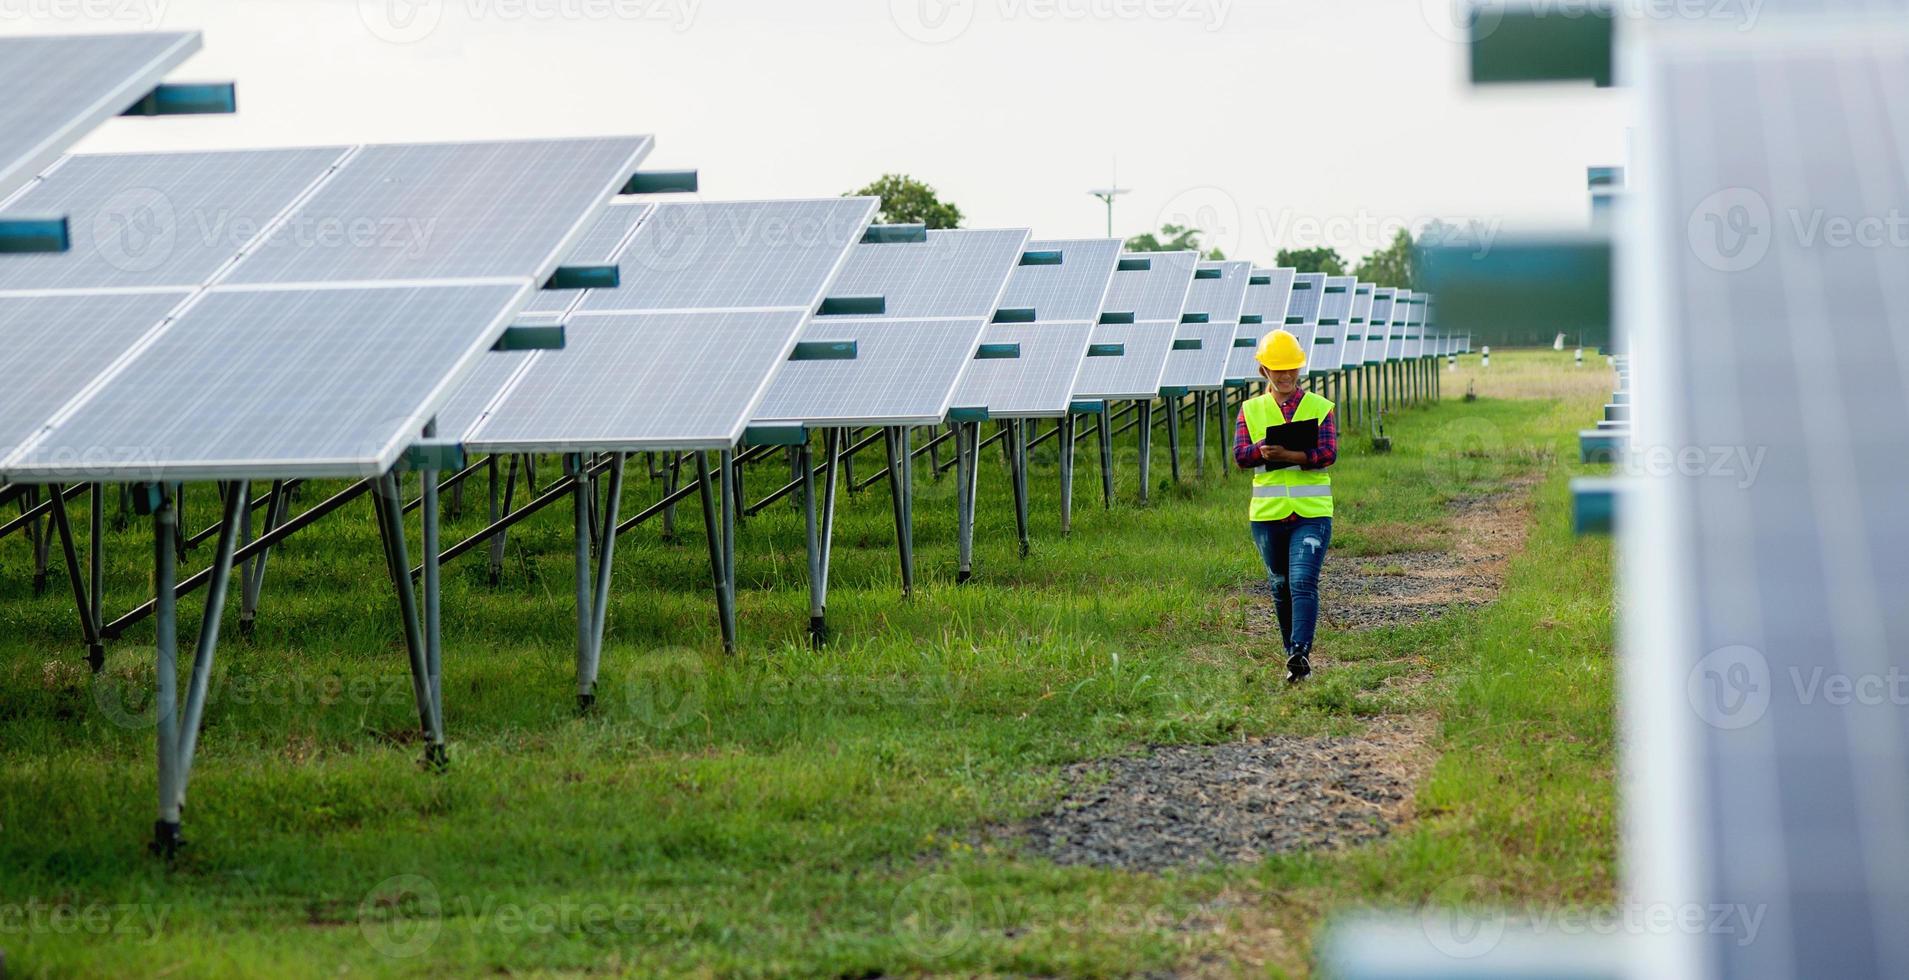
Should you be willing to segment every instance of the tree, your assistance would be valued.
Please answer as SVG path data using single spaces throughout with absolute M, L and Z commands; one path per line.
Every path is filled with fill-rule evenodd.
M 1203 249 L 1198 238 L 1203 233 L 1200 229 L 1168 223 L 1162 226 L 1158 235 L 1150 232 L 1130 237 L 1125 244 L 1125 250 L 1136 252 L 1180 251 L 1191 250 L 1201 254 L 1202 259 L 1216 261 L 1226 258 L 1219 248 Z
M 1302 273 L 1323 273 L 1334 276 L 1342 276 L 1346 274 L 1344 260 L 1333 248 L 1323 246 L 1309 249 L 1282 249 L 1277 253 L 1276 264 L 1281 267 L 1291 267 Z
M 1359 280 L 1383 287 L 1413 288 L 1414 265 L 1413 261 L 1414 243 L 1412 235 L 1406 229 L 1400 229 L 1390 244 L 1372 253 L 1359 262 L 1353 273 Z
M 935 189 L 922 182 L 903 174 L 886 174 L 874 182 L 845 196 L 873 196 L 881 199 L 879 218 L 882 223 L 897 224 L 921 223 L 930 229 L 949 229 L 959 227 L 964 215 L 955 204 L 940 200 Z

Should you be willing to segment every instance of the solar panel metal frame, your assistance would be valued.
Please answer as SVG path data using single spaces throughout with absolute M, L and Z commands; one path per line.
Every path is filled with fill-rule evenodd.
M 167 75 L 202 48 L 202 35 L 196 32 L 142 34 L 27 36 L 0 39 L 0 66 L 13 65 L 34 68 L 27 53 L 7 49 L 62 45 L 102 47 L 115 43 L 150 47 L 143 62 L 129 66 L 114 80 L 80 96 L 91 100 L 69 108 L 64 121 L 42 128 L 39 134 L 0 154 L 0 202 L 4 202 L 95 128 L 125 111 L 154 90 Z M 20 77 L 6 80 L 8 95 L 24 104 L 35 92 Z M 63 63 L 74 57 L 71 52 L 55 52 L 51 57 Z

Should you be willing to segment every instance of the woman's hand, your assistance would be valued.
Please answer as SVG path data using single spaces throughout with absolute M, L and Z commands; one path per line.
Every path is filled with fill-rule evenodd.
M 1260 445 L 1260 457 L 1265 463 L 1273 465 L 1304 465 L 1309 458 L 1306 453 L 1281 447 Z

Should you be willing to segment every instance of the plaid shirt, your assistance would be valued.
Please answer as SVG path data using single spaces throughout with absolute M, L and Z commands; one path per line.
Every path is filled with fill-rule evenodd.
M 1308 470 L 1322 469 L 1336 462 L 1337 448 L 1336 407 L 1320 421 L 1319 436 L 1316 448 L 1307 452 L 1307 462 L 1299 467 Z M 1257 469 L 1262 465 L 1256 443 L 1252 440 L 1243 409 L 1238 418 L 1236 429 L 1235 452 L 1236 465 L 1242 469 Z M 1290 399 L 1278 403 L 1285 422 L 1290 422 L 1304 395 L 1303 389 L 1296 389 Z

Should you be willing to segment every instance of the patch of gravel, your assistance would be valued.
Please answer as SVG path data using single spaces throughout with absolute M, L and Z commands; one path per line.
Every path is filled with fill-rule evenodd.
M 1275 853 L 1345 847 L 1378 838 L 1407 817 L 1414 784 L 1424 768 L 1427 720 L 1388 719 L 1360 737 L 1334 738 L 1277 736 L 1226 745 L 1153 747 L 1145 755 L 1084 762 L 1069 767 L 1063 775 L 1074 788 L 1058 806 L 1017 828 L 1026 851 L 1058 863 L 1151 871 L 1211 863 L 1253 862 Z

